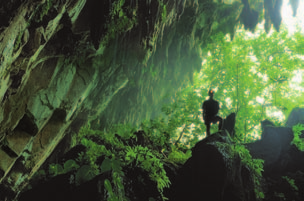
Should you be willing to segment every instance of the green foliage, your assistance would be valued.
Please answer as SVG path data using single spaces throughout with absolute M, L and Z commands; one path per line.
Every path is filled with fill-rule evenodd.
M 261 177 L 262 176 L 263 166 L 264 161 L 260 159 L 253 159 L 249 152 L 249 150 L 245 148 L 245 146 L 240 144 L 236 144 L 234 147 L 234 151 L 240 155 L 241 159 L 243 164 L 245 164 L 251 169 L 255 171 L 256 175 L 257 176 Z
M 101 45 L 106 45 L 110 40 L 115 38 L 117 36 L 122 33 L 124 33 L 131 29 L 137 22 L 137 17 L 136 13 L 137 11 L 129 6 L 125 6 L 125 0 L 117 0 L 112 3 L 112 4 L 108 21 L 106 26 L 107 30 L 107 33 L 103 39 Z
M 50 164 L 49 167 L 48 173 L 53 176 L 59 175 L 60 174 L 64 174 L 71 171 L 75 170 L 79 168 L 79 165 L 74 160 L 70 159 L 71 160 L 66 161 L 63 166 L 59 164 Z
M 85 182 L 90 180 L 96 176 L 94 171 L 91 166 L 87 165 L 84 165 L 82 166 L 77 170 L 76 175 L 76 184 L 78 184 L 78 185 Z
M 146 171 L 150 173 L 149 174 L 152 180 L 156 182 L 157 184 L 158 189 L 162 192 L 162 191 L 165 187 L 169 187 L 170 183 L 163 166 L 163 163 L 160 158 L 161 158 L 157 153 L 157 155 L 150 150 L 146 147 L 138 146 L 132 147 L 128 146 L 126 149 L 125 154 L 125 161 L 126 161 L 128 165 L 133 163 L 134 162 L 136 167 L 140 167 Z
M 163 1 L 164 0 L 158 0 L 161 10 L 161 16 L 162 22 L 165 22 L 167 17 L 167 11 L 166 6 Z
M 67 161 L 64 163 L 64 172 L 69 172 L 79 168 L 79 165 L 76 163 L 77 162 L 71 159 Z
M 179 92 L 177 92 L 176 97 L 172 102 L 163 106 L 162 109 L 163 112 L 166 116 L 167 124 L 167 128 L 169 132 L 173 134 L 172 140 L 174 144 L 183 149 L 188 149 L 194 146 L 197 141 L 202 138 L 205 130 L 205 126 L 200 118 L 202 118 L 200 109 L 201 105 L 201 101 L 200 99 L 193 90 L 193 87 L 189 87 Z
M 42 21 L 43 17 L 48 13 L 50 8 L 51 8 L 53 4 L 53 0 L 45 0 L 47 1 L 43 4 L 41 6 L 38 17 L 36 20 L 38 22 Z
M 174 146 L 171 153 L 168 155 L 168 159 L 171 161 L 174 161 L 176 163 L 184 164 L 191 156 L 192 153 L 191 150 L 187 150 L 185 154 L 183 151 L 177 150 L 179 149 L 175 146 Z
M 120 201 L 119 198 L 120 197 L 116 195 L 113 191 L 113 189 L 111 183 L 107 178 L 104 182 L 105 189 L 108 191 L 109 195 L 108 199 L 106 200 L 111 201 Z
M 304 139 L 302 138 L 300 138 L 300 134 L 301 136 L 303 129 L 304 131 L 304 124 L 298 124 L 294 126 L 293 125 L 292 129 L 294 136 L 293 140 L 292 140 L 291 144 L 294 144 L 300 151 L 304 151 Z
M 213 88 L 216 92 L 214 98 L 219 101 L 221 108 L 219 114 L 223 118 L 233 112 L 236 112 L 237 116 L 235 128 L 235 140 L 245 144 L 256 140 L 260 138 L 260 122 L 266 118 L 274 122 L 278 125 L 281 125 L 287 116 L 294 107 L 298 107 L 302 102 L 304 95 L 298 87 L 290 88 L 291 84 L 298 84 L 291 81 L 296 73 L 303 69 L 304 62 L 301 58 L 302 52 L 294 41 L 304 41 L 304 35 L 298 32 L 291 36 L 287 34 L 287 30 L 282 27 L 282 32 L 275 32 L 271 35 L 267 35 L 264 31 L 258 29 L 254 35 L 239 29 L 236 33 L 233 41 L 230 40 L 229 36 L 225 36 L 221 33 L 215 35 L 211 37 L 211 42 L 206 46 L 202 47 L 203 59 L 201 72 L 194 73 L 194 80 L 193 84 L 187 86 L 177 93 L 170 103 L 163 107 L 163 112 L 168 115 L 169 123 L 173 128 L 184 128 L 183 132 L 176 132 L 176 139 L 180 138 L 181 146 L 190 147 L 199 139 L 204 138 L 205 126 L 201 118 L 201 110 L 202 102 L 208 98 L 207 92 L 209 88 Z M 213 129 L 211 126 L 211 133 L 217 132 L 216 125 Z
M 290 185 L 294 191 L 298 191 L 300 189 L 296 186 L 295 181 L 295 180 L 290 178 L 286 176 L 281 177 L 286 180 Z
M 169 145 L 170 135 L 172 133 L 172 129 L 167 125 L 164 118 L 156 118 L 152 120 L 147 120 L 143 121 L 140 125 L 140 129 L 144 131 L 148 136 L 150 140 L 153 145 L 152 149 L 155 148 L 159 150 L 160 149 L 163 147 L 168 149 Z
M 44 16 L 48 14 L 49 10 L 52 8 L 53 4 L 53 0 L 47 0 L 43 3 L 38 5 L 37 7 L 32 14 L 28 22 L 30 25 L 33 20 L 38 23 L 42 21 Z
M 63 172 L 63 168 L 62 165 L 58 164 L 51 164 L 49 167 L 49 172 L 50 174 L 55 176 L 59 174 L 63 174 L 64 170 Z
M 264 198 L 264 194 L 262 190 L 261 183 L 261 182 L 263 167 L 264 160 L 260 159 L 253 159 L 248 149 L 246 149 L 244 145 L 239 144 L 235 144 L 233 147 L 233 151 L 239 155 L 243 164 L 247 166 L 253 173 L 253 178 L 255 186 L 255 191 L 257 198 L 262 199 Z
M 104 181 L 104 185 L 107 192 L 107 200 L 130 200 L 126 197 L 125 188 L 125 169 L 139 168 L 145 172 L 156 185 L 160 196 L 163 200 L 167 199 L 163 195 L 163 189 L 169 187 L 170 183 L 169 179 L 164 168 L 164 163 L 169 162 L 172 164 L 176 160 L 181 160 L 169 151 L 171 150 L 169 143 L 170 136 L 167 134 L 162 135 L 159 133 L 165 131 L 163 118 L 144 122 L 142 126 L 147 133 L 143 133 L 144 140 L 134 134 L 137 130 L 129 125 L 113 125 L 108 131 L 91 130 L 90 126 L 84 127 L 79 131 L 78 138 L 81 144 L 87 147 L 87 151 L 79 155 L 78 160 L 69 160 L 63 164 L 50 164 L 48 172 L 51 177 L 73 171 L 75 175 L 75 184 L 79 185 L 92 179 L 99 174 L 106 173 L 112 176 Z M 182 155 L 181 151 L 175 150 L 175 153 Z M 170 154 L 171 162 L 165 154 Z M 187 152 L 187 157 L 190 157 L 191 152 Z M 186 160 L 186 155 L 184 157 L 181 162 Z M 158 197 L 149 199 L 151 200 L 160 198 Z M 101 163 L 99 158 L 104 158 Z
M 243 145 L 239 143 L 227 143 L 217 142 L 215 143 L 218 149 L 221 153 L 232 161 L 233 161 L 236 155 L 238 155 L 241 159 L 241 163 L 249 169 L 253 176 L 253 180 L 255 188 L 255 191 L 257 198 L 262 199 L 264 198 L 264 194 L 262 189 L 261 182 L 262 177 L 263 165 L 264 161 L 261 159 L 253 159 L 247 148 Z M 230 136 L 229 139 L 231 140 Z
M 123 183 L 125 174 L 124 173 L 123 168 L 128 167 L 128 168 L 137 167 L 141 168 L 145 172 L 147 172 L 151 180 L 155 182 L 160 193 L 162 196 L 163 189 L 170 186 L 170 182 L 164 168 L 164 163 L 165 157 L 164 152 L 168 152 L 167 148 L 169 136 L 160 134 L 162 125 L 161 121 L 152 120 L 141 124 L 146 133 L 144 136 L 145 140 L 140 144 L 138 138 L 133 134 L 135 130 L 134 127 L 119 125 L 112 126 L 112 128 L 105 132 L 92 130 L 90 127 L 84 127 L 80 130 L 79 135 L 82 144 L 88 148 L 81 160 L 89 163 L 91 168 L 95 175 L 106 172 L 111 172 L 112 176 L 112 180 L 105 180 L 105 186 L 109 195 L 108 200 L 128 200 L 125 196 L 124 183 Z M 101 157 L 105 157 L 101 165 L 97 165 L 97 159 Z

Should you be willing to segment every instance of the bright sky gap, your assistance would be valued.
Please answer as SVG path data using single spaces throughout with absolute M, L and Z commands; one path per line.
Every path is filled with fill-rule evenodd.
M 301 31 L 304 35 L 304 1 L 300 0 L 299 6 L 297 11 L 297 15 L 293 18 L 293 13 L 290 3 L 289 5 L 289 0 L 283 0 L 282 10 L 281 8 L 282 22 L 281 27 L 285 27 L 288 31 L 288 35 L 291 37 L 297 30 L 297 26 Z M 299 94 L 304 93 L 303 80 L 304 70 L 298 69 L 300 70 L 293 71 L 294 75 L 290 81 L 289 79 L 289 84 L 290 90 L 299 93 Z M 268 108 L 266 112 L 266 116 L 277 119 L 280 123 L 285 121 L 285 117 L 282 111 L 276 108 Z M 256 33 L 252 33 L 248 31 L 246 32 L 245 37 L 251 38 L 258 37 L 264 30 L 264 21 L 257 25 Z M 265 101 L 263 97 L 256 97 L 256 102 L 262 105 Z M 230 108 L 232 103 L 230 98 L 226 98 L 225 103 L 228 108 Z M 256 126 L 252 134 L 258 137 L 259 135 L 258 126 Z M 267 76 L 262 74 L 259 76 L 263 77 L 263 81 L 267 81 Z M 203 70 L 206 63 L 206 58 L 202 62 Z M 273 27 L 268 35 L 271 35 L 275 31 Z M 250 56 L 254 60 L 258 63 L 254 55 Z M 302 58 L 304 62 L 304 56 L 300 55 L 299 54 L 299 58 Z M 227 36 L 226 39 L 230 41 L 230 37 Z M 197 94 L 200 95 L 200 93 Z M 238 30 L 241 31 L 243 30 Z

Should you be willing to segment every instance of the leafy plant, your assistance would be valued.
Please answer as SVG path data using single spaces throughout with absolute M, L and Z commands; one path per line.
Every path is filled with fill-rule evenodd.
M 76 184 L 79 185 L 87 181 L 89 181 L 96 176 L 94 170 L 88 165 L 84 165 L 82 166 L 77 170 L 75 180 L 76 178 Z
M 257 198 L 261 198 L 262 199 L 264 198 L 264 194 L 262 190 L 261 183 L 261 181 L 263 169 L 264 160 L 260 159 L 253 159 L 249 151 L 244 145 L 236 143 L 233 147 L 234 152 L 238 154 L 239 154 L 240 157 L 243 164 L 247 166 L 253 173 L 253 178 L 255 186 L 255 191 Z
M 257 198 L 264 198 L 264 194 L 262 189 L 261 182 L 262 175 L 263 169 L 263 165 L 264 161 L 261 159 L 253 159 L 247 148 L 243 145 L 237 142 L 238 143 L 228 143 L 216 142 L 215 144 L 222 153 L 224 155 L 225 155 L 231 159 L 234 160 L 235 155 L 238 155 L 241 159 L 241 161 L 243 165 L 248 167 L 249 169 L 253 174 L 253 180 L 255 188 L 255 191 Z
M 111 7 L 109 19 L 106 26 L 107 30 L 107 33 L 103 39 L 102 44 L 103 45 L 107 45 L 107 44 L 110 40 L 115 38 L 116 36 L 129 30 L 134 26 L 137 22 L 136 10 L 131 8 L 130 6 L 125 6 L 124 8 L 125 2 L 125 0 L 117 0 L 113 2 Z
M 192 153 L 191 150 L 187 150 L 186 153 L 185 153 L 177 148 L 178 147 L 174 146 L 171 153 L 168 155 L 168 159 L 171 161 L 175 162 L 176 163 L 183 164 L 190 158 Z
M 48 0 L 44 1 L 44 3 L 38 5 L 37 7 L 32 14 L 28 22 L 30 24 L 31 24 L 33 20 L 38 23 L 42 21 L 44 16 L 48 14 L 49 10 L 52 8 L 53 4 L 53 0 Z
M 304 151 L 304 139 L 302 138 L 300 138 L 300 134 L 301 136 L 303 129 L 304 131 L 304 124 L 298 124 L 294 126 L 293 125 L 292 129 L 294 136 L 293 140 L 292 140 L 291 144 L 294 144 L 299 150 Z
M 79 168 L 79 165 L 74 160 L 70 159 L 71 160 L 66 161 L 63 166 L 60 164 L 50 164 L 49 167 L 49 171 L 48 171 L 50 175 L 55 176 L 60 174 L 64 174 L 77 169 Z
M 295 180 L 290 178 L 286 176 L 281 177 L 286 180 L 290 185 L 294 191 L 298 191 L 300 189 L 296 186 L 295 181 Z
M 166 3 L 165 5 L 163 1 L 164 0 L 158 0 L 161 10 L 161 17 L 163 18 L 161 18 L 163 22 L 165 22 L 167 15 Z
M 124 127 L 121 125 L 116 125 L 106 132 L 90 130 L 90 127 L 83 127 L 79 133 L 82 139 L 81 143 L 88 148 L 82 160 L 88 161 L 95 175 L 106 172 L 111 172 L 112 176 L 111 180 L 104 182 L 109 195 L 108 200 L 127 200 L 125 195 L 124 184 L 125 174 L 123 170 L 125 168 L 139 167 L 145 172 L 147 172 L 151 180 L 155 182 L 161 196 L 164 188 L 169 187 L 170 183 L 169 179 L 164 168 L 164 162 L 165 156 L 161 153 L 165 150 L 159 148 L 164 146 L 167 142 L 169 138 L 162 138 L 161 135 L 153 133 L 155 129 L 160 129 L 159 122 L 155 121 L 145 122 L 144 127 L 147 134 L 144 132 L 140 133 L 144 136 L 137 136 L 133 135 L 134 128 L 128 126 Z M 100 157 L 104 157 L 104 158 L 100 166 L 97 161 Z M 145 141 L 139 141 L 143 137 Z

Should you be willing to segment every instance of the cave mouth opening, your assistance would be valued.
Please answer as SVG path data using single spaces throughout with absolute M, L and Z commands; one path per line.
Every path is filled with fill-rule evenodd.
M 301 99 L 304 91 L 303 82 L 303 77 L 304 53 L 299 45 L 297 48 L 296 41 L 302 41 L 304 33 L 304 2 L 300 0 L 296 16 L 293 16 L 293 12 L 292 7 L 287 0 L 284 0 L 281 10 L 282 20 L 280 31 L 276 32 L 273 27 L 267 34 L 264 29 L 265 20 L 258 24 L 254 33 L 247 31 L 241 26 L 236 31 L 234 40 L 230 40 L 229 34 L 221 36 L 219 40 L 215 40 L 211 48 L 206 50 L 202 49 L 203 54 L 202 59 L 202 67 L 200 71 L 194 73 L 194 84 L 187 87 L 184 91 L 191 89 L 196 95 L 196 102 L 203 103 L 201 102 L 208 99 L 207 91 L 211 88 L 216 89 L 215 97 L 220 103 L 221 110 L 219 114 L 224 117 L 233 112 L 237 112 L 239 121 L 235 127 L 246 136 L 243 140 L 250 142 L 261 138 L 261 127 L 260 123 L 262 120 L 269 119 L 274 122 L 276 126 L 284 126 L 286 118 L 293 108 L 303 106 Z M 195 130 L 198 126 L 191 124 L 189 131 Z M 188 115 L 197 116 L 202 112 L 201 104 L 198 113 Z M 215 133 L 217 129 L 217 125 L 210 127 Z M 290 97 L 294 98 L 290 102 Z M 194 96 L 187 95 L 189 98 Z

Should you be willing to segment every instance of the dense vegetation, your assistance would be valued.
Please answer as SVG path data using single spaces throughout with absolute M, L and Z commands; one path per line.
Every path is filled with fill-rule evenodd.
M 267 34 L 259 28 L 254 35 L 244 31 L 243 29 L 238 30 L 232 42 L 227 36 L 219 35 L 213 37 L 213 42 L 203 49 L 204 57 L 203 63 L 201 71 L 194 74 L 194 83 L 185 88 L 177 94 L 170 107 L 174 107 L 174 111 L 173 115 L 179 116 L 179 126 L 184 126 L 184 133 L 183 137 L 184 143 L 191 145 L 191 138 L 202 135 L 205 131 L 204 125 L 200 123 L 201 113 L 200 109 L 201 103 L 207 96 L 208 89 L 212 88 L 216 90 L 215 97 L 221 104 L 220 115 L 224 117 L 233 112 L 237 112 L 236 131 L 237 139 L 241 142 L 249 142 L 260 137 L 259 125 L 260 121 L 266 118 L 271 120 L 278 125 L 282 125 L 285 118 L 293 108 L 301 106 L 303 98 L 303 84 L 299 86 L 300 80 L 296 81 L 295 76 L 300 79 L 304 63 L 303 58 L 304 50 L 302 47 L 304 43 L 304 36 L 299 30 L 293 35 L 289 36 L 286 28 L 282 27 L 281 31 Z
M 126 186 L 129 182 L 125 178 L 126 168 L 133 169 L 138 168 L 143 172 L 147 173 L 149 179 L 155 183 L 155 187 L 159 193 L 158 197 L 149 198 L 149 200 L 165 200 L 163 190 L 171 184 L 164 167 L 175 166 L 182 164 L 191 156 L 191 148 L 201 139 L 205 137 L 205 126 L 201 117 L 201 105 L 207 96 L 208 89 L 212 88 L 216 90 L 215 98 L 221 103 L 220 115 L 224 117 L 233 112 L 237 114 L 234 139 L 235 146 L 229 148 L 235 153 L 239 154 L 243 162 L 254 171 L 257 197 L 264 198 L 260 188 L 259 178 L 263 169 L 263 160 L 252 160 L 248 151 L 242 144 L 256 140 L 259 136 L 259 122 L 267 117 L 278 125 L 283 125 L 284 115 L 288 115 L 292 108 L 300 105 L 303 98 L 303 89 L 293 78 L 304 67 L 303 56 L 304 36 L 298 31 L 292 36 L 288 35 L 287 30 L 283 28 L 282 32 L 275 32 L 269 35 L 262 33 L 261 28 L 255 35 L 251 35 L 241 29 L 235 34 L 235 38 L 231 41 L 228 36 L 220 34 L 212 38 L 212 42 L 206 47 L 202 48 L 203 58 L 202 68 L 200 72 L 195 73 L 193 83 L 175 94 L 171 101 L 162 108 L 163 114 L 152 120 L 145 120 L 139 126 L 121 125 L 114 125 L 103 131 L 92 130 L 89 126 L 83 127 L 77 136 L 76 143 L 86 146 L 86 152 L 80 155 L 77 160 L 69 160 L 62 164 L 52 164 L 47 173 L 52 176 L 68 172 L 72 170 L 77 170 L 75 181 L 76 185 L 83 183 L 102 173 L 110 172 L 110 176 L 104 181 L 104 186 L 107 191 L 106 198 L 111 201 L 128 200 L 130 193 Z M 302 141 L 298 138 L 293 142 L 303 149 Z M 299 126 L 293 129 L 297 136 L 303 128 Z M 211 132 L 215 132 L 217 127 L 213 126 Z

